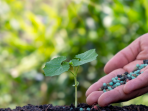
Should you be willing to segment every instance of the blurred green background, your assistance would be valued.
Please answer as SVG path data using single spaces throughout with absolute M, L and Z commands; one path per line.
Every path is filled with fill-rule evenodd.
M 57 56 L 68 56 L 69 61 L 77 54 L 84 52 L 90 49 L 95 48 L 98 54 L 97 60 L 82 66 L 80 68 L 78 76 L 78 80 L 80 84 L 78 88 L 78 103 L 85 103 L 85 92 L 89 86 L 105 75 L 103 68 L 107 61 L 119 51 L 130 44 L 135 39 L 148 31 L 148 0 L 0 0 L 0 108 L 22 106 L 30 103 L 36 105 L 44 104 L 63 105 L 69 105 L 74 102 L 74 87 L 71 86 L 75 83 L 71 74 L 65 73 L 59 76 L 52 77 L 45 77 L 42 69 L 47 61 Z M 147 104 L 148 100 L 148 95 L 147 94 L 127 102 L 123 102 L 122 105 L 137 104 Z

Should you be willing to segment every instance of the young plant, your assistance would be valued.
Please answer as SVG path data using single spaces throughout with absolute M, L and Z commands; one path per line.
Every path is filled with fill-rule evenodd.
M 98 55 L 95 51 L 95 49 L 90 49 L 92 50 L 89 50 L 83 53 L 76 55 L 74 59 L 73 59 L 68 62 L 64 61 L 66 60 L 66 57 L 64 56 L 58 57 L 53 59 L 46 63 L 44 68 L 43 69 L 46 76 L 54 76 L 59 75 L 67 71 L 68 71 L 73 75 L 75 83 L 73 86 L 75 87 L 75 107 L 77 107 L 77 87 L 79 84 L 79 82 L 77 80 L 77 74 L 79 67 L 79 66 L 92 61 L 95 60 Z M 73 68 L 70 68 L 71 67 Z M 73 70 L 70 70 L 71 69 Z

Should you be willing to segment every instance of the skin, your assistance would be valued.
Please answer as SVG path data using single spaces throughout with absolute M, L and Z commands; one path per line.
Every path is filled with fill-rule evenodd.
M 126 101 L 134 98 L 144 94 L 148 92 L 148 66 L 141 70 L 141 71 L 145 71 L 136 78 L 128 82 L 124 85 L 119 86 L 112 90 L 107 92 L 103 93 L 103 91 L 98 91 L 98 89 L 104 84 L 102 83 L 107 83 L 111 81 L 111 79 L 119 74 L 122 74 L 127 71 L 127 72 L 131 72 L 135 68 L 136 64 L 140 64 L 143 63 L 143 60 L 148 60 L 148 33 L 141 36 L 134 41 L 128 46 L 119 52 L 105 65 L 104 70 L 104 71 L 107 75 L 103 77 L 89 87 L 85 94 L 87 98 L 86 99 L 87 104 L 92 105 L 95 103 L 97 103 L 102 107 L 106 106 L 112 103 L 114 103 Z

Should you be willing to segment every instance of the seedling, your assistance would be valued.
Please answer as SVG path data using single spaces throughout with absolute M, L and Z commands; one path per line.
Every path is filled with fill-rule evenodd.
M 76 55 L 74 59 L 73 59 L 68 62 L 64 61 L 66 60 L 66 57 L 64 56 L 58 57 L 53 59 L 46 63 L 44 68 L 43 69 L 46 76 L 54 76 L 59 75 L 67 71 L 68 71 L 73 75 L 75 83 L 73 86 L 75 87 L 75 107 L 77 107 L 77 87 L 79 84 L 79 82 L 77 80 L 77 74 L 79 67 L 79 66 L 92 61 L 95 60 L 98 55 L 95 51 L 95 49 L 90 49 L 92 50 L 89 50 L 83 53 Z M 71 67 L 73 68 L 70 68 Z

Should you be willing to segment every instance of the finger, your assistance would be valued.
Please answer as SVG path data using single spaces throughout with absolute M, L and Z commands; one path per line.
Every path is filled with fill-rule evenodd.
M 98 100 L 98 104 L 102 107 L 106 106 L 112 103 L 115 103 L 121 101 L 126 101 L 139 96 L 148 92 L 148 87 L 143 88 L 138 90 L 133 91 L 132 93 L 126 94 L 123 92 L 123 89 L 124 85 L 122 85 L 118 87 L 113 90 L 107 92 L 102 94 L 99 98 Z
M 115 70 L 109 74 L 103 77 L 95 83 L 88 88 L 88 91 L 87 89 L 85 96 L 86 94 L 86 97 L 91 93 L 95 91 L 96 91 L 100 90 L 98 89 L 102 87 L 103 83 L 109 83 L 113 77 L 117 76 L 118 74 L 122 74 L 126 71 L 122 69 L 117 69 Z
M 88 105 L 91 105 L 98 101 L 98 97 L 99 98 L 102 93 L 103 95 L 103 91 L 96 91 L 92 92 L 87 98 L 86 101 Z
M 136 60 L 132 62 L 131 62 L 123 67 L 123 69 L 127 71 L 128 72 L 132 72 L 136 66 L 136 64 L 142 64 L 143 62 L 143 60 Z
M 136 59 L 139 60 L 141 60 L 148 59 L 148 53 L 147 55 L 148 49 L 148 43 L 147 45 L 148 37 L 148 33 L 146 34 L 145 34 L 141 36 L 130 44 L 130 45 L 122 50 L 113 57 L 106 65 L 104 69 L 105 73 L 107 74 L 114 70 L 118 68 L 121 68 L 132 61 Z M 120 62 L 121 61 L 123 62 Z
M 132 80 L 125 84 L 124 88 L 124 92 L 128 94 L 129 93 L 137 89 L 141 89 L 140 88 L 148 86 L 148 66 L 146 67 L 147 69 L 145 71 L 136 78 Z
M 147 43 L 148 39 L 148 33 L 146 34 L 144 34 L 140 39 L 140 44 L 141 50 L 137 57 L 138 60 L 143 60 L 148 59 L 148 41 Z
M 123 85 L 122 85 L 118 87 L 113 90 L 103 93 L 98 99 L 98 102 L 99 106 L 103 107 L 108 105 L 112 103 L 113 102 L 119 101 L 121 99 L 125 96 L 128 96 L 126 95 L 125 95 L 122 89 L 123 89 Z
M 115 55 L 105 66 L 104 68 L 104 72 L 107 74 L 116 69 L 121 68 L 129 63 L 130 63 L 130 62 L 135 60 L 137 56 L 140 51 L 140 47 L 139 42 L 140 42 L 140 38 L 137 39 L 133 42 L 127 47 L 122 50 Z

